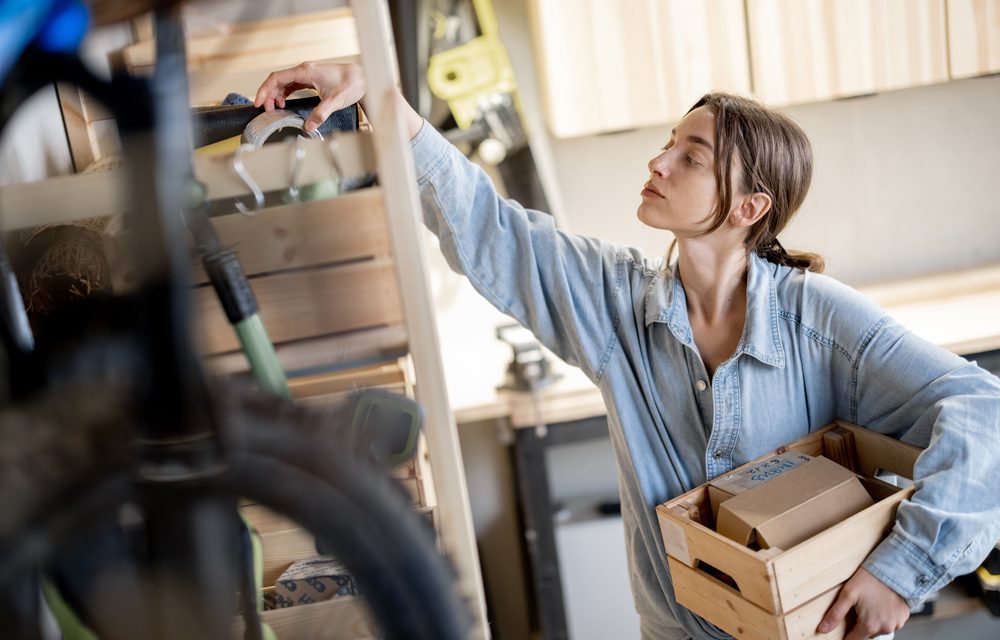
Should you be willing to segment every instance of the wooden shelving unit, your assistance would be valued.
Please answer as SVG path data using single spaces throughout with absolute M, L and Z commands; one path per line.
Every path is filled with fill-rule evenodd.
M 415 509 L 433 520 L 440 548 L 456 568 L 458 590 L 475 618 L 474 638 L 488 638 L 483 587 L 456 427 L 445 388 L 420 226 L 420 203 L 407 139 L 400 115 L 389 97 L 396 84 L 396 63 L 386 2 L 363 0 L 341 9 L 234 26 L 227 35 L 208 35 L 188 39 L 192 105 L 202 105 L 235 91 L 251 97 L 268 72 L 306 60 L 361 60 L 368 82 L 366 117 L 371 131 L 339 134 L 331 145 L 346 176 L 376 172 L 379 185 L 343 194 L 333 199 L 268 207 L 249 217 L 238 213 L 212 219 L 223 243 L 236 246 L 297 401 L 308 406 L 335 403 L 360 387 L 388 388 L 417 398 L 425 417 L 416 459 L 393 472 L 413 498 Z M 5 230 L 24 229 L 47 223 L 122 213 L 126 207 L 123 169 L 94 174 L 65 176 L 0 189 Z M 375 637 L 362 601 L 349 598 L 264 612 L 265 617 L 282 639 Z M 248 368 L 235 337 L 202 271 L 194 266 L 194 316 L 197 342 L 209 368 L 223 374 L 240 374 Z M 264 585 L 269 585 L 293 561 L 317 555 L 312 537 L 287 520 L 258 505 L 240 507 L 261 534 L 264 551 Z M 276 144 L 243 155 L 245 166 L 264 192 L 288 188 L 292 146 Z M 195 155 L 195 175 L 207 188 L 209 199 L 247 195 L 250 191 L 232 172 L 232 155 Z M 98 110 L 77 110 L 66 122 L 68 136 L 88 159 L 108 151 L 94 144 L 94 126 L 109 126 Z M 137 74 L 154 64 L 147 19 L 137 19 L 132 27 L 138 41 L 114 54 Z M 330 176 L 331 168 L 323 141 L 305 141 L 300 184 Z M 117 273 L 119 285 L 128 286 L 127 267 Z M 63 108 L 85 103 L 85 97 L 67 93 L 74 99 Z

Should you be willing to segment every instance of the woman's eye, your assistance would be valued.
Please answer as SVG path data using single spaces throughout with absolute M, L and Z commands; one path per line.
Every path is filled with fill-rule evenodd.
M 690 165 L 697 165 L 698 163 L 697 161 L 693 159 L 693 157 L 689 155 L 685 155 L 684 158 L 685 162 Z

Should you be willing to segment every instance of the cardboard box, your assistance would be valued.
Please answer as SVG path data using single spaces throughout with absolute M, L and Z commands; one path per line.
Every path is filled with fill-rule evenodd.
M 708 483 L 656 507 L 677 602 L 734 636 L 746 640 L 835 639 L 844 637 L 845 627 L 819 637 L 814 631 L 842 585 L 893 527 L 897 506 L 912 494 L 913 488 L 902 489 L 872 480 L 878 469 L 911 479 L 919 448 L 848 423 L 839 421 L 733 471 L 740 472 L 771 457 L 790 451 L 814 457 L 825 455 L 824 434 L 838 426 L 850 432 L 854 439 L 857 471 L 874 504 L 790 548 L 751 549 L 715 532 Z M 720 573 L 731 577 L 734 587 L 718 578 Z
M 812 459 L 813 457 L 796 451 L 786 451 L 756 462 L 746 468 L 742 468 L 719 476 L 708 483 L 710 504 L 712 509 L 713 521 L 717 519 L 720 503 L 785 473 Z
M 743 545 L 755 545 L 760 549 L 775 548 L 788 549 L 872 505 L 874 500 L 851 471 L 821 456 L 811 459 L 770 479 L 764 478 L 754 487 L 723 502 L 719 508 L 716 528 L 719 533 Z
M 335 597 L 356 595 L 357 591 L 352 578 L 341 564 L 332 558 L 326 557 L 318 557 L 294 562 L 278 579 L 275 584 L 275 603 L 278 608 L 325 601 Z

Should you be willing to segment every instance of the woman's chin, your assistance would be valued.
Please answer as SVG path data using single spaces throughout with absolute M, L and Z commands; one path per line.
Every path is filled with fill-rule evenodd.
M 658 220 L 646 210 L 643 204 L 640 204 L 636 212 L 637 219 L 645 225 L 655 229 L 666 229 L 662 222 Z

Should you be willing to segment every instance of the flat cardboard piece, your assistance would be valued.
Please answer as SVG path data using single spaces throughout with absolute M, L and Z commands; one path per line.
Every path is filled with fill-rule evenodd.
M 717 532 L 741 544 L 748 545 L 755 542 L 762 549 L 775 547 L 786 550 L 843 520 L 874 504 L 872 499 L 859 480 L 851 471 L 821 456 L 802 464 L 774 478 L 723 502 L 719 507 Z
M 724 501 L 776 477 L 813 459 L 813 457 L 796 451 L 786 451 L 761 460 L 746 469 L 721 475 L 709 482 L 708 487 L 709 499 L 713 517 L 713 521 L 717 521 L 719 506 Z
M 357 591 L 353 579 L 342 565 L 331 557 L 316 557 L 295 562 L 286 569 L 275 583 L 275 603 L 279 608 L 328 600 L 335 597 L 356 595 Z

